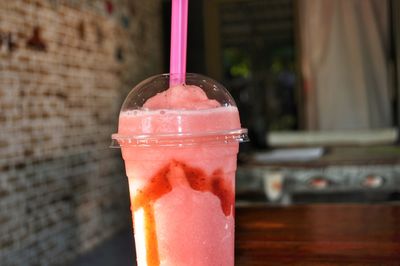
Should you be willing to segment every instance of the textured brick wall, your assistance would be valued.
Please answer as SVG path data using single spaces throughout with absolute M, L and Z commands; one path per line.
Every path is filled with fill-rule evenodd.
M 127 186 L 119 151 L 109 149 L 110 135 L 116 128 L 116 120 L 121 102 L 134 83 L 145 77 L 160 72 L 160 0 L 71 1 L 43 0 L 0 0 L 0 260 L 0 265 L 67 265 L 77 254 L 90 249 L 129 223 L 129 208 Z M 39 27 L 44 46 L 31 38 L 35 27 Z

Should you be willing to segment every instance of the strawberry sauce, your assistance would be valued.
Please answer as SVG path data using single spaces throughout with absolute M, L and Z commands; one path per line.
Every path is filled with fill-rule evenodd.
M 158 248 L 154 210 L 153 204 L 158 199 L 172 190 L 172 184 L 177 184 L 176 179 L 183 179 L 183 182 L 178 182 L 178 184 L 190 186 L 191 189 L 202 192 L 210 192 L 220 199 L 221 210 L 227 217 L 233 212 L 234 199 L 234 195 L 231 184 L 225 181 L 223 171 L 219 169 L 216 170 L 208 177 L 205 172 L 199 168 L 188 166 L 187 164 L 173 160 L 158 171 L 149 181 L 148 185 L 141 189 L 137 190 L 136 195 L 131 199 L 132 211 L 133 212 L 140 208 L 143 208 L 144 214 L 146 250 L 146 258 L 148 266 L 158 266 L 160 263 Z

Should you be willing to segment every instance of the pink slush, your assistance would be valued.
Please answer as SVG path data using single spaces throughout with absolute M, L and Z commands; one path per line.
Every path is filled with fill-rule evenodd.
M 146 145 L 121 145 L 126 171 L 128 177 L 134 226 L 137 260 L 139 266 L 167 265 L 176 266 L 196 265 L 203 266 L 215 265 L 228 266 L 234 265 L 234 207 L 236 159 L 238 148 L 238 141 L 227 141 L 224 132 L 240 129 L 239 113 L 235 106 L 223 106 L 215 100 L 209 99 L 202 89 L 196 86 L 180 85 L 159 93 L 146 101 L 141 110 L 126 111 L 120 113 L 118 135 L 127 136 L 142 134 L 149 136 L 164 136 L 168 145 L 160 145 L 160 137 L 154 143 L 146 139 Z

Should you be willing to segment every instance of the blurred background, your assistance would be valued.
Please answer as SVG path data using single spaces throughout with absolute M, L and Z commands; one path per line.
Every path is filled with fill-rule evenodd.
M 226 86 L 238 103 L 243 126 L 249 129 L 251 142 L 241 146 L 237 178 L 237 205 L 261 204 L 280 205 L 327 202 L 392 203 L 400 200 L 399 100 L 400 96 L 400 1 L 393 0 L 191 0 L 189 8 L 188 71 L 208 75 Z M 149 76 L 168 71 L 169 61 L 170 0 L 95 0 L 89 1 L 67 0 L 0 0 L 0 265 L 127 265 L 133 263 L 130 234 L 130 214 L 127 182 L 119 150 L 109 149 L 110 135 L 116 131 L 119 109 L 125 96 L 135 84 Z

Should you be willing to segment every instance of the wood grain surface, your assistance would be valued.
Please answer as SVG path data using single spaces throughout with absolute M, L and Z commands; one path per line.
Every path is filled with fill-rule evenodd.
M 370 265 L 400 265 L 400 204 L 375 205 L 361 204 L 325 205 L 319 204 L 317 205 L 302 205 L 286 207 L 269 207 L 265 206 L 237 207 L 236 212 L 236 236 L 235 251 L 236 260 L 235 265 L 249 266 L 254 265 Z

